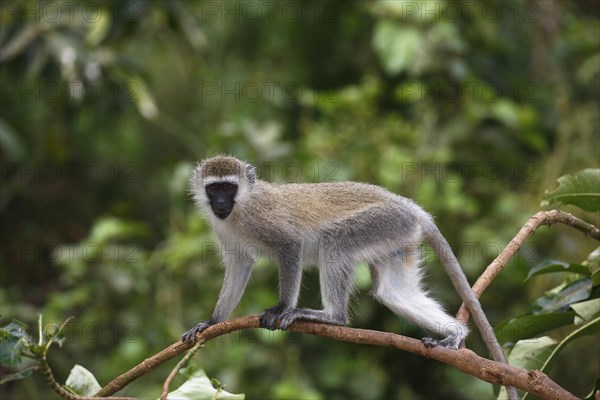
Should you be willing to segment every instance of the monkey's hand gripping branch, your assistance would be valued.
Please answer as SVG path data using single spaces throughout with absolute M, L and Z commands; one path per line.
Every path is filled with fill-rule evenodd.
M 182 342 L 189 344 L 193 344 L 196 340 L 196 337 L 202 332 L 215 323 L 211 320 L 207 320 L 199 323 L 184 333 L 181 338 Z

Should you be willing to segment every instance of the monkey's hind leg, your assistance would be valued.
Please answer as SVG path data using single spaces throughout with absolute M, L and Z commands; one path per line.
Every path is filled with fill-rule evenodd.
M 427 347 L 442 346 L 448 348 L 457 349 L 468 333 L 468 327 L 448 314 L 438 302 L 431 298 L 422 286 L 421 279 L 422 274 L 417 257 L 408 252 L 399 252 L 388 258 L 369 264 L 373 281 L 373 296 L 396 314 L 414 323 L 431 332 L 444 337 L 440 340 L 426 337 L 421 340 Z

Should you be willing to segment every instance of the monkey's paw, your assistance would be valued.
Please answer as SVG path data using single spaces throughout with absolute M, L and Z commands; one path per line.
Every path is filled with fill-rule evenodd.
M 286 307 L 280 304 L 276 305 L 276 306 L 268 308 L 260 315 L 259 320 L 261 326 L 269 330 L 284 329 L 281 325 L 277 326 L 277 321 L 281 319 L 282 313 L 286 312 Z
M 301 318 L 302 316 L 302 310 L 289 310 L 281 314 L 280 319 L 279 328 L 283 330 L 285 330 L 297 319 Z
M 421 340 L 425 347 L 431 348 L 436 347 L 439 343 L 439 341 L 435 339 L 428 337 L 423 337 Z
M 208 328 L 209 326 L 213 325 L 213 322 L 209 320 L 209 321 L 200 322 L 193 327 L 182 335 L 182 342 L 189 344 L 195 343 L 196 339 L 196 335 L 201 332 Z
M 301 309 L 291 309 L 281 314 L 280 319 L 279 327 L 283 330 L 287 329 L 293 322 L 299 319 L 335 325 L 345 325 L 349 322 L 347 316 L 343 315 L 333 316 L 323 310 Z
M 423 337 L 421 340 L 425 346 L 430 348 L 438 346 L 451 349 L 458 350 L 461 340 L 460 336 L 454 335 L 449 335 L 449 336 L 441 340 L 434 339 L 429 337 Z

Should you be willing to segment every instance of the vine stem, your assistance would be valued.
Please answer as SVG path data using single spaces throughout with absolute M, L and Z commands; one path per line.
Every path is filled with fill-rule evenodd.
M 186 354 L 177 364 L 172 370 L 163 385 L 163 390 L 159 400 L 167 400 L 168 393 L 169 391 L 169 387 L 172 381 L 175 377 L 178 371 L 185 366 L 197 351 L 203 346 L 203 342 L 198 341 Z

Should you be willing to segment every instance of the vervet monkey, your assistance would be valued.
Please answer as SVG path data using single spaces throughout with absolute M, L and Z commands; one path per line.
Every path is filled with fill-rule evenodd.
M 191 178 L 191 189 L 196 203 L 207 215 L 221 244 L 225 269 L 224 281 L 211 319 L 198 324 L 181 336 L 186 343 L 194 342 L 197 334 L 212 325 L 227 319 L 238 303 L 247 284 L 256 254 L 271 255 L 279 264 L 279 303 L 263 312 L 260 317 L 260 324 L 269 329 L 286 329 L 297 319 L 342 325 L 349 323 L 347 307 L 353 284 L 353 269 L 357 263 L 368 262 L 374 286 L 372 295 L 398 315 L 416 323 L 443 339 L 422 338 L 424 345 L 457 349 L 468 334 L 468 327 L 444 311 L 443 307 L 428 295 L 422 284 L 418 253 L 419 244 L 424 241 L 433 247 L 456 289 L 471 313 L 489 349 L 497 361 L 507 362 L 485 315 L 449 245 L 436 226 L 431 215 L 410 199 L 394 194 L 379 186 L 354 182 L 340 182 L 305 184 L 276 184 L 258 180 L 253 166 L 231 156 L 217 156 L 205 160 L 197 166 Z M 319 265 L 322 310 L 297 308 L 303 265 Z

